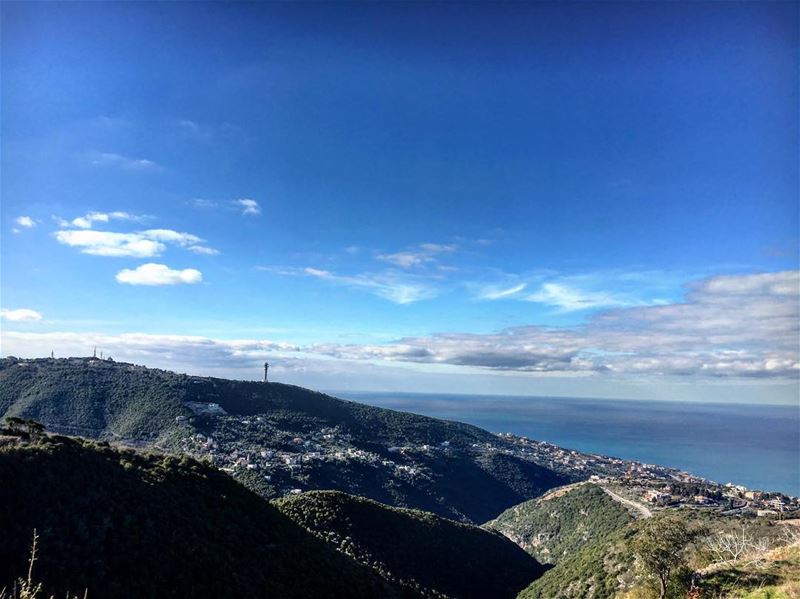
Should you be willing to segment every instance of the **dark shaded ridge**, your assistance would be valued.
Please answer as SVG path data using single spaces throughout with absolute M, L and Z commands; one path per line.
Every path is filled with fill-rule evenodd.
M 215 469 L 191 459 L 139 454 L 130 450 L 121 451 L 74 439 L 54 436 L 30 445 L 16 445 L 0 448 L 0 584 L 1 589 L 26 571 L 26 559 L 34 527 L 39 533 L 39 557 L 35 568 L 36 578 L 44 582 L 48 593 L 89 590 L 89 597 L 118 598 L 209 597 L 393 597 L 406 595 L 312 536 L 253 493 Z
M 531 581 L 542 575 L 544 568 L 521 549 L 501 535 L 469 525 L 458 523 L 421 511 L 392 508 L 370 500 L 331 491 L 315 491 L 278 500 L 275 505 L 285 514 L 360 563 L 371 567 L 387 580 L 418 591 L 426 596 L 446 596 L 467 599 L 512 598 Z

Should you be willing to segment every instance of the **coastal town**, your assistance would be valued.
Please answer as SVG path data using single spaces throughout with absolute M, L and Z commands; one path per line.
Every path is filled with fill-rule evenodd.
M 612 486 L 628 499 L 649 509 L 693 509 L 715 511 L 726 514 L 777 519 L 795 517 L 800 513 L 800 500 L 782 493 L 754 490 L 732 483 L 719 483 L 673 468 L 562 448 L 556 445 L 506 433 L 497 434 L 494 442 L 462 444 L 445 440 L 437 444 L 382 445 L 362 443 L 341 426 L 319 428 L 310 432 L 288 432 L 274 425 L 266 415 L 246 416 L 227 415 L 220 406 L 213 404 L 188 404 L 209 434 L 197 432 L 180 439 L 181 450 L 194 456 L 209 459 L 218 467 L 233 476 L 260 479 L 274 496 L 297 494 L 309 489 L 309 474 L 324 468 L 367 468 L 399 481 L 433 481 L 428 464 L 433 460 L 450 458 L 467 452 L 478 459 L 495 454 L 513 456 L 553 470 L 576 482 L 586 480 Z

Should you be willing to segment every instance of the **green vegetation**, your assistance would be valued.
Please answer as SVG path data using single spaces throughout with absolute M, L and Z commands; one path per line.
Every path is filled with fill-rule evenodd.
M 20 360 L 0 359 L 0 415 L 37 419 L 55 432 L 119 442 L 176 453 L 187 452 L 198 457 L 209 454 L 183 443 L 199 434 L 215 439 L 214 464 L 229 467 L 240 456 L 257 456 L 262 450 L 293 451 L 299 459 L 303 446 L 292 442 L 297 436 L 305 440 L 325 429 L 336 428 L 338 440 L 327 444 L 323 458 L 289 468 L 272 468 L 268 475 L 231 468 L 238 480 L 267 499 L 283 495 L 290 489 L 335 489 L 368 497 L 395 506 L 421 509 L 459 520 L 482 523 L 504 509 L 573 480 L 531 461 L 485 448 L 503 443 L 497 436 L 473 426 L 344 401 L 296 386 L 189 376 L 122 363 L 86 358 Z M 212 416 L 195 414 L 190 406 L 206 406 L 216 403 L 225 414 Z M 332 454 L 352 449 L 370 454 L 364 459 L 330 459 Z M 411 448 L 407 456 L 389 451 L 395 445 Z M 413 468 L 413 474 L 397 475 L 397 465 Z M 429 445 L 437 451 L 422 450 Z
M 701 579 L 699 586 L 702 598 L 726 597 L 732 599 L 795 599 L 800 596 L 800 543 L 796 542 L 789 545 L 770 550 L 759 556 L 753 556 L 730 563 L 711 568 Z
M 658 584 L 659 599 L 664 599 L 666 595 L 668 586 L 674 574 L 688 565 L 688 558 L 687 554 L 691 544 L 699 533 L 686 525 L 685 521 L 677 515 L 669 514 L 661 517 L 648 519 L 642 522 L 637 534 L 630 540 L 629 547 L 638 562 L 647 574 L 657 580 Z
M 583 484 L 573 488 L 564 490 L 563 494 L 558 490 L 547 496 L 522 503 L 507 510 L 495 519 L 485 524 L 484 527 L 502 533 L 542 562 L 556 564 L 578 552 L 584 545 L 598 539 L 604 539 L 610 534 L 622 528 L 633 519 L 625 508 L 608 496 L 599 486 L 592 484 Z
M 219 471 L 187 457 L 148 455 L 82 440 L 53 436 L 30 442 L 5 443 L 0 449 L 0 549 L 0 587 L 10 589 L 26 568 L 32 531 L 39 533 L 36 575 L 46 596 L 88 590 L 89 597 L 115 598 L 188 597 L 389 597 L 405 595 L 369 570 L 342 555 L 281 514 L 278 510 Z
M 426 597 L 493 598 L 515 597 L 517 592 L 541 574 L 544 569 L 522 550 L 500 535 L 473 526 L 452 521 L 422 511 L 393 508 L 370 500 L 333 491 L 315 491 L 288 497 L 274 502 L 280 511 L 361 564 L 371 567 L 388 581 L 415 591 Z
M 664 596 L 670 599 L 793 599 L 800 596 L 800 529 L 761 519 L 746 519 L 690 510 L 663 511 L 649 519 L 638 520 L 588 542 L 571 556 L 565 558 L 521 593 L 519 599 L 658 599 L 661 591 L 657 567 L 670 570 L 664 577 L 666 587 Z M 709 549 L 716 546 L 714 540 L 722 536 L 737 534 L 748 541 L 749 547 L 734 560 Z M 647 557 L 651 569 L 641 556 L 647 551 L 653 555 Z
M 562 559 L 557 565 L 520 593 L 519 599 L 613 599 L 619 591 L 634 583 L 633 568 L 633 559 L 626 547 L 626 541 L 633 533 L 633 529 L 629 526 L 588 542 L 575 553 Z
M 35 419 L 54 431 L 97 438 L 122 439 L 150 443 L 157 442 L 176 428 L 175 417 L 190 414 L 182 404 L 185 396 L 180 381 L 187 378 L 167 372 L 98 360 L 72 359 L 22 361 L 3 358 L 0 362 L 0 416 L 16 416 Z

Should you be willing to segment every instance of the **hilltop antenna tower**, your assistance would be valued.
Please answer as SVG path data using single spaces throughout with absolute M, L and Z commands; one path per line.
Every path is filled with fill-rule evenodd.
M 93 358 L 97 358 L 97 350 L 96 345 L 93 350 Z
M 263 382 L 266 383 L 268 382 L 268 370 L 269 366 L 268 362 L 265 362 L 264 365 L 264 377 Z

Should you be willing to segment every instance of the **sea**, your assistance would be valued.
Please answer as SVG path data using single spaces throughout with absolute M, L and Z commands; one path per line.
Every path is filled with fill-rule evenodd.
M 507 432 L 577 450 L 673 467 L 722 483 L 731 482 L 753 489 L 781 492 L 800 497 L 800 406 L 569 398 L 405 393 L 337 392 L 336 396 L 372 405 L 473 424 L 495 433 Z

